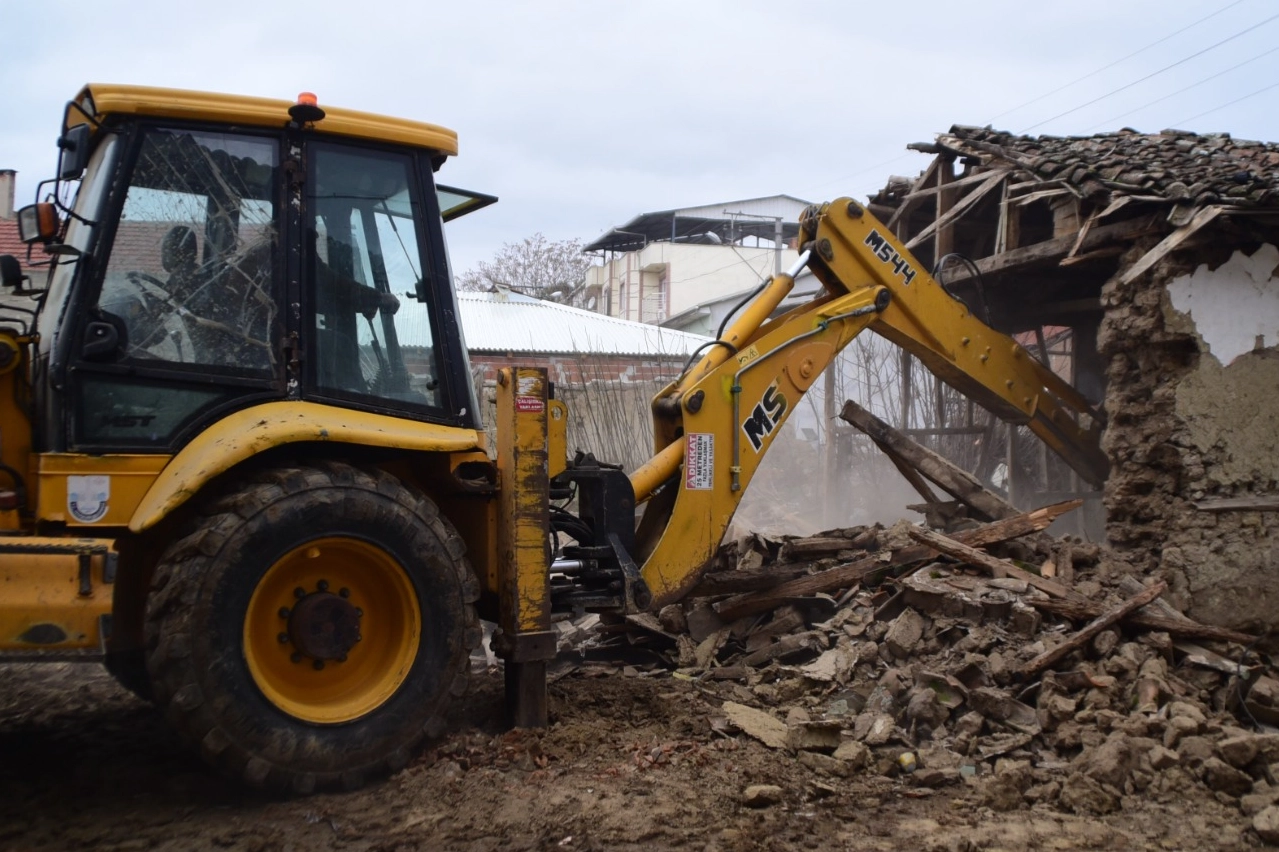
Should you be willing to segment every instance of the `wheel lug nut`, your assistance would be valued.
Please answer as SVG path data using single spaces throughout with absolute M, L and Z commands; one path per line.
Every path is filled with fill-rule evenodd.
M 317 582 L 317 589 L 321 592 L 325 592 L 328 590 L 329 586 L 328 582 L 323 579 Z
M 355 608 L 355 613 L 358 618 L 362 618 L 364 614 L 362 608 Z
M 293 593 L 295 598 L 298 599 L 305 597 L 306 591 L 300 587 L 295 588 Z
M 280 644 L 288 644 L 290 640 L 289 634 L 285 632 L 280 632 L 277 637 Z
M 342 587 L 339 591 L 339 596 L 343 598 L 349 598 L 350 594 L 350 590 L 346 587 Z
M 304 656 L 301 652 L 297 652 L 295 651 L 290 658 L 293 663 L 299 663 L 303 660 Z
M 318 671 L 324 669 L 326 663 L 322 660 L 315 660 L 313 663 L 313 668 Z
M 291 614 L 291 610 L 287 607 L 281 607 L 278 614 L 281 619 L 288 619 Z
M 343 653 L 337 657 L 337 662 L 347 662 L 347 654 Z

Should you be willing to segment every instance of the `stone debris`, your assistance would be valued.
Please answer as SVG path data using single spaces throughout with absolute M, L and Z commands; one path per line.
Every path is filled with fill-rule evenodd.
M 1020 567 L 1061 566 L 1060 551 L 1068 551 L 1073 577 L 1057 597 L 1012 575 L 992 578 L 990 569 L 944 558 L 898 534 L 893 549 L 870 550 L 890 539 L 883 529 L 824 531 L 811 544 L 800 539 L 772 541 L 756 534 L 720 550 L 715 581 L 645 627 L 604 621 L 586 653 L 598 655 L 643 654 L 653 672 L 669 671 L 723 697 L 722 716 L 709 724 L 724 736 L 747 735 L 829 781 L 866 773 L 886 775 L 921 793 L 960 782 L 978 786 L 980 802 L 998 811 L 1044 805 L 1084 815 L 1119 811 L 1127 795 L 1168 796 L 1196 785 L 1235 807 L 1264 841 L 1279 843 L 1279 731 L 1260 722 L 1267 709 L 1279 716 L 1279 681 L 1245 645 L 1202 639 L 1189 643 L 1147 626 L 1152 622 L 1195 635 L 1201 627 L 1158 600 L 1134 611 L 1131 602 L 1157 597 L 1163 585 L 1118 576 L 1097 547 L 1036 534 L 1017 542 Z M 717 605 L 749 595 L 767 601 L 770 586 L 759 578 L 771 571 L 787 585 L 809 577 L 826 589 L 806 596 L 783 595 L 768 609 L 726 620 Z M 869 560 L 886 568 L 839 587 L 819 577 Z M 780 793 L 748 793 L 743 801 L 756 808 L 775 803 Z M 690 653 L 696 624 L 718 623 Z M 984 545 L 989 561 L 1011 551 L 994 542 Z M 1037 669 L 1029 664 L 1050 657 L 1052 664 Z M 737 563 L 748 578 L 734 583 Z M 1043 608 L 1047 600 L 1067 607 Z

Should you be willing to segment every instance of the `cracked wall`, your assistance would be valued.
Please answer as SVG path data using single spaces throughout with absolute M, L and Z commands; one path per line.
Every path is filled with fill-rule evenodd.
M 1130 284 L 1114 278 L 1102 291 L 1107 310 L 1098 345 L 1108 364 L 1106 449 L 1113 463 L 1106 491 L 1107 535 L 1117 554 L 1140 570 L 1161 572 L 1169 580 L 1175 603 L 1199 620 L 1246 629 L 1279 628 L 1279 570 L 1279 513 L 1254 511 L 1204 512 L 1193 504 L 1206 499 L 1274 495 L 1279 478 L 1279 255 L 1274 245 L 1263 245 L 1249 252 L 1238 251 L 1196 267 L 1166 261 Z M 1150 246 L 1137 246 L 1128 259 L 1135 260 Z

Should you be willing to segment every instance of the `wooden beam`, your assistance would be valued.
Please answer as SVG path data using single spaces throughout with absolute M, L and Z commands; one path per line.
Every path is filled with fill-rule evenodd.
M 1239 498 L 1218 498 L 1196 501 L 1192 504 L 1201 511 L 1217 513 L 1235 511 L 1279 511 L 1279 495 L 1256 495 Z
M 1074 244 L 1075 236 L 1047 240 L 1020 248 L 1012 249 L 974 262 L 977 269 L 983 276 L 1014 271 L 1023 267 L 1060 260 L 1070 251 Z M 1129 241 L 1138 237 L 1162 232 L 1167 226 L 1158 215 L 1149 215 L 1104 226 L 1091 228 L 1080 250 L 1089 251 L 1113 242 Z M 947 275 L 947 284 L 951 285 L 972 278 L 972 273 L 966 265 L 957 267 Z
M 1096 635 L 1157 598 L 1166 590 L 1166 583 L 1159 581 L 1141 593 L 1099 616 L 1066 641 L 1029 661 L 1017 672 L 1021 678 L 1029 678 L 1048 668 L 1074 651 L 1083 647 Z
M 957 178 L 951 182 L 941 186 L 936 185 L 913 190 L 907 195 L 902 200 L 918 201 L 937 194 L 945 190 L 952 190 L 988 180 L 993 171 L 1008 171 L 997 167 L 993 169 L 981 169 L 961 178 Z
M 1165 632 L 1171 635 L 1208 640 L 1230 642 L 1246 645 L 1256 641 L 1257 637 L 1234 630 L 1203 624 L 1180 615 L 1173 617 L 1168 615 L 1135 611 L 1123 619 L 1124 623 L 1145 629 Z M 1038 609 L 1076 621 L 1095 618 L 1106 612 L 1102 606 L 1089 601 L 1046 599 L 1033 599 L 1026 602 Z
M 1061 583 L 1025 570 L 1007 560 L 1000 559 L 945 535 L 921 528 L 911 528 L 907 532 L 912 538 L 960 561 L 987 571 L 994 577 L 1013 577 L 1024 581 L 1047 594 L 1060 598 L 1071 597 L 1074 593 Z
M 923 230 L 906 242 L 905 247 L 912 250 L 939 229 L 951 224 L 1007 178 L 1007 172 L 995 172 L 989 176 L 987 180 L 971 191 L 958 203 L 944 215 L 938 218 Z
M 976 478 L 940 455 L 911 440 L 900 432 L 852 401 L 846 401 L 840 418 L 862 430 L 891 457 L 900 459 L 945 491 L 985 517 L 993 520 L 1015 516 L 1019 512 L 1014 506 L 988 489 Z
M 773 609 L 790 599 L 848 588 L 875 574 L 934 557 L 937 552 L 926 546 L 912 546 L 890 553 L 871 556 L 777 585 L 766 591 L 737 596 L 714 604 L 713 608 L 722 619 L 729 622 L 741 617 Z M 980 547 L 1015 538 L 1045 529 L 1058 517 L 1081 506 L 1083 501 L 1076 499 L 1055 504 L 952 535 L 950 540 Z
M 1223 211 L 1219 205 L 1200 209 L 1189 222 L 1166 237 L 1138 261 L 1126 270 L 1120 280 L 1120 284 L 1128 284 L 1147 271 L 1157 262 L 1192 238 L 1199 231 L 1213 221 Z

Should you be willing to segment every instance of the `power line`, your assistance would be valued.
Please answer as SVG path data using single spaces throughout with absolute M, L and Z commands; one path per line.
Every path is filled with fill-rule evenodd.
M 1130 110 L 1106 120 L 1087 129 L 1091 131 L 1106 126 L 1137 113 L 1204 84 L 1273 53 L 1279 50 L 1279 46 L 1277 46 L 1197 82 L 1134 109 Z
M 1274 20 L 1279 18 L 1277 14 L 1230 36 L 1208 47 L 1196 52 L 1173 63 L 1110 92 L 1071 109 L 1027 127 L 1019 132 L 1022 134 L 1048 123 L 1106 99 L 1133 86 L 1150 79 L 1169 70 L 1219 47 L 1239 37 L 1255 30 Z
M 1220 14 L 1245 1 L 1235 0 L 1236 1 L 1196 21 L 1125 56 L 1087 74 L 1022 104 L 992 117 L 988 123 L 1015 112 L 1027 106 L 1032 105 L 1116 66 Z
M 1174 124 L 1183 125 L 1244 101 L 1275 88 L 1279 86 L 1279 81 L 1270 85 L 1234 100 L 1188 118 L 1180 119 Z
M 807 195 L 837 183 L 841 183 L 871 172 L 876 171 L 904 160 L 913 156 L 913 152 L 899 155 L 891 159 L 872 165 L 851 173 L 834 178 L 819 185 L 813 185 L 804 190 L 804 194 Z

